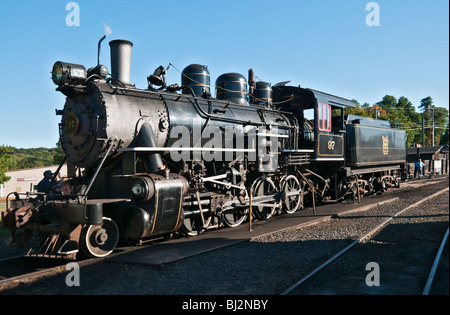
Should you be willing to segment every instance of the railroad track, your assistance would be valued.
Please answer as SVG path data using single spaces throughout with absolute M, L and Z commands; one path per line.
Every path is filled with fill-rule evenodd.
M 21 253 L 21 255 L 17 255 L 0 259 L 0 291 L 10 286 L 10 284 L 24 282 L 33 282 L 38 278 L 63 273 L 68 273 L 67 265 L 73 261 L 60 259 L 60 260 L 24 257 Z M 87 258 L 75 261 L 79 267 L 82 267 L 101 262 L 105 258 Z M 138 248 L 131 247 L 122 249 L 115 253 L 110 255 L 108 258 L 114 257 L 125 252 L 130 252 Z
M 8 257 L 0 258 L 0 292 L 14 283 L 21 283 L 32 282 L 39 278 L 68 272 L 67 265 L 74 261 L 59 259 L 60 260 L 41 258 L 35 258 L 25 257 L 21 254 Z M 90 265 L 101 262 L 105 258 L 87 258 L 75 261 L 79 267 L 89 266 Z M 118 255 L 138 249 L 138 247 L 129 247 L 127 248 L 120 248 L 117 252 L 112 254 L 108 257 L 109 259 Z
M 66 267 L 69 261 L 29 258 L 22 255 L 18 256 L 13 256 L 0 259 L 0 291 L 14 283 L 20 283 L 31 282 L 40 277 L 66 272 Z M 89 264 L 95 260 L 93 259 L 88 259 L 77 262 L 80 266 Z
M 17 256 L 5 258 L 0 261 L 0 289 L 5 286 L 12 282 L 18 282 L 30 280 L 36 277 L 52 273 L 53 272 L 59 272 L 65 269 L 65 265 L 55 265 L 55 262 L 46 262 L 44 263 L 33 260 L 25 259 L 22 254 L 21 256 Z
M 418 201 L 399 211 L 371 230 L 341 250 L 336 253 L 319 266 L 283 291 L 280 295 L 287 295 L 294 294 L 304 284 L 309 280 L 317 275 L 352 249 L 365 242 L 375 234 L 387 226 L 387 224 L 407 211 L 419 206 L 425 202 L 434 198 L 437 196 L 449 191 L 448 187 L 437 192 Z M 428 280 L 423 291 L 424 295 L 428 294 L 432 285 L 437 267 L 439 263 L 443 248 L 448 237 L 448 229 L 441 243 L 441 245 L 435 259 L 429 275 Z
M 438 252 L 436 256 L 432 267 L 426 284 L 423 293 L 423 295 L 428 295 L 430 292 L 431 287 L 433 283 L 436 272 L 440 262 L 445 244 L 448 240 L 449 232 L 449 228 L 447 228 L 447 230 L 441 242 Z

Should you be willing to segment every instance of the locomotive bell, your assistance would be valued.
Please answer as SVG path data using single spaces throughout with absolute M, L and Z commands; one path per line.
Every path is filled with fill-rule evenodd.
M 154 72 L 152 76 L 151 74 L 147 79 L 149 83 L 157 86 L 164 86 L 165 84 L 165 79 L 164 75 L 166 74 L 166 71 L 163 66 L 161 66 L 154 70 Z

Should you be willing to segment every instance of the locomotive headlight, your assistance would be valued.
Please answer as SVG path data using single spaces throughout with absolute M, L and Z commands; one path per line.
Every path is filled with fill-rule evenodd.
M 52 80 L 56 85 L 61 86 L 72 81 L 79 80 L 87 78 L 87 73 L 85 68 L 81 65 L 67 63 L 58 61 L 54 65 L 52 71 Z
M 153 197 L 154 193 L 154 186 L 153 182 L 150 178 L 144 177 L 136 177 L 132 185 L 132 189 L 131 190 L 133 199 L 139 202 L 144 202 L 148 201 Z

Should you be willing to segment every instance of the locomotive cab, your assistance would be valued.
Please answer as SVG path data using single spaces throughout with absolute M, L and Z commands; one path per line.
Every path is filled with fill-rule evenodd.
M 346 106 L 354 107 L 356 106 L 352 101 L 332 95 L 314 90 L 310 90 L 316 99 L 315 114 L 315 131 L 317 140 L 314 144 L 315 156 L 315 161 L 338 161 L 343 162 L 345 153 L 345 143 L 344 138 L 345 134 L 344 123 L 344 110 Z
M 346 106 L 355 107 L 355 103 L 347 99 L 310 89 L 305 89 L 300 87 L 280 86 L 274 86 L 274 103 L 280 104 L 280 110 L 292 112 L 299 122 L 303 122 L 303 127 L 299 131 L 298 149 L 302 150 L 307 149 L 313 150 L 312 161 L 336 161 L 343 162 L 345 153 L 344 146 L 344 136 L 346 132 L 344 124 L 344 110 Z

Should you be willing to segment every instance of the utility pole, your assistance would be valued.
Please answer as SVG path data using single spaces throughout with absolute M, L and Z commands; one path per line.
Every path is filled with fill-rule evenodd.
M 422 113 L 422 147 L 424 147 L 424 113 Z
M 436 145 L 435 144 L 435 123 L 434 110 L 434 106 L 432 109 L 432 116 L 433 114 L 432 119 L 432 146 Z

